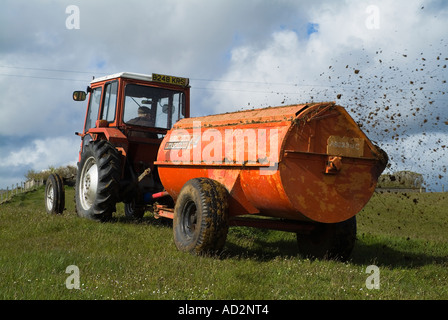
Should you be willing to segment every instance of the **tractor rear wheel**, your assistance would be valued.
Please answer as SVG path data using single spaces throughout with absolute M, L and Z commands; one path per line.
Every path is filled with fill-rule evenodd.
M 305 257 L 309 258 L 326 259 L 347 261 L 354 247 L 356 236 L 356 217 L 353 217 L 345 221 L 338 223 L 319 223 L 313 231 L 309 234 L 301 234 L 297 233 L 297 240 L 299 248 L 299 254 Z
M 47 179 L 45 191 L 45 205 L 47 213 L 52 214 L 62 214 L 65 207 L 65 192 L 62 178 L 56 173 L 51 173 Z
M 76 209 L 79 216 L 94 219 L 106 220 L 111 218 L 112 214 L 116 209 L 116 204 L 119 198 L 119 184 L 121 165 L 121 158 L 119 153 L 115 147 L 107 141 L 103 140 L 89 142 L 84 148 L 78 167 L 75 192 L 76 205 Z
M 173 229 L 174 237 L 174 242 L 179 250 L 188 252 L 199 255 L 206 254 L 217 254 L 224 246 L 228 231 L 228 191 L 219 183 L 213 180 L 206 178 L 196 178 L 189 181 L 182 187 L 174 209 Z

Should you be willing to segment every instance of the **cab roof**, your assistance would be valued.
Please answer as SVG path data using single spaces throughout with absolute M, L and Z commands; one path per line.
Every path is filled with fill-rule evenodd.
M 152 75 L 140 74 L 136 73 L 124 72 L 114 74 L 105 76 L 97 78 L 91 81 L 91 84 L 120 77 L 125 78 L 140 80 L 148 81 L 152 81 Z

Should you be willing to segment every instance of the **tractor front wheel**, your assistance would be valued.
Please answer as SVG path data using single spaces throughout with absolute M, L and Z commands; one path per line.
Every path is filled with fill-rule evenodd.
M 124 205 L 124 209 L 126 217 L 134 219 L 142 219 L 145 213 L 145 209 L 144 205 L 141 205 L 137 204 L 137 202 L 135 198 L 130 201 L 132 202 L 126 202 Z
M 65 192 L 62 178 L 56 173 L 49 174 L 46 184 L 45 193 L 45 205 L 47 213 L 52 214 L 62 214 L 65 207 Z
M 94 219 L 106 220 L 111 218 L 112 214 L 116 209 L 116 204 L 119 198 L 119 184 L 121 165 L 121 160 L 119 152 L 109 141 L 100 140 L 98 141 L 92 141 L 85 145 L 78 167 L 75 196 L 76 202 L 76 209 L 79 216 Z

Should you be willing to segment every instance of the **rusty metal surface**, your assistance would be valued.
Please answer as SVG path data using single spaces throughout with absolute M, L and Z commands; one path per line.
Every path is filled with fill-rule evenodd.
M 181 188 L 188 180 L 198 177 L 207 177 L 218 181 L 226 187 L 230 194 L 230 216 L 257 214 L 295 220 L 333 223 L 343 221 L 357 214 L 369 200 L 374 191 L 378 177 L 384 169 L 387 162 L 387 156 L 372 143 L 343 108 L 331 102 L 311 105 L 298 105 L 268 108 L 180 120 L 168 133 L 161 144 L 156 162 L 161 180 L 167 192 L 176 200 Z M 229 132 L 234 134 L 229 138 L 225 136 Z M 221 144 L 215 142 L 220 139 Z

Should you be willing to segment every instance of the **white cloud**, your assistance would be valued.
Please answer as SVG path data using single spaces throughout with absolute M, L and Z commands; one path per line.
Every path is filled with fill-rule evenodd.
M 380 88 L 378 78 L 385 77 L 389 86 L 397 85 L 401 87 L 409 84 L 409 78 L 414 67 L 418 68 L 416 60 L 423 50 L 431 55 L 445 48 L 438 44 L 443 37 L 448 24 L 444 18 L 447 14 L 440 13 L 437 18 L 421 9 L 421 1 L 373 1 L 379 9 L 380 19 L 379 29 L 368 29 L 365 23 L 369 16 L 366 3 L 358 1 L 346 1 L 341 5 L 340 1 L 332 1 L 319 6 L 311 6 L 309 18 L 318 25 L 318 32 L 311 34 L 309 40 L 305 40 L 292 30 L 284 30 L 272 33 L 264 39 L 263 45 L 243 45 L 232 50 L 229 68 L 223 75 L 220 80 L 232 83 L 226 87 L 229 91 L 239 88 L 233 92 L 223 91 L 223 85 L 214 83 L 209 86 L 215 91 L 209 103 L 216 106 L 215 111 L 224 111 L 249 103 L 253 105 L 280 104 L 284 97 L 275 93 L 296 91 L 299 97 L 308 98 L 321 91 L 320 98 L 335 99 L 334 90 L 354 89 L 359 86 L 365 87 L 367 83 L 374 84 L 376 88 Z M 257 89 L 269 93 L 269 99 L 255 96 L 252 92 Z M 352 73 L 354 69 L 361 69 L 360 79 Z M 248 83 L 246 87 L 241 87 L 240 80 Z M 288 100 L 297 101 L 295 94 Z M 393 67 L 401 71 L 395 72 L 388 67 Z M 361 90 L 355 90 L 354 94 L 359 94 Z M 292 90 L 295 83 L 298 90 Z M 402 59 L 406 54 L 410 59 Z M 280 86 L 286 82 L 290 86 Z M 299 91 L 307 93 L 300 96 Z M 436 56 L 431 56 L 433 63 Z M 314 85 L 314 90 L 309 89 Z M 247 93 L 241 92 L 247 89 Z M 328 92 L 328 96 L 323 95 Z
M 50 138 L 34 140 L 30 143 L 15 150 L 6 155 L 0 156 L 0 168 L 24 167 L 29 167 L 37 172 L 47 168 L 51 165 L 56 167 L 71 164 L 76 164 L 77 160 L 77 150 L 79 150 L 80 142 L 78 138 L 57 137 L 59 138 Z

